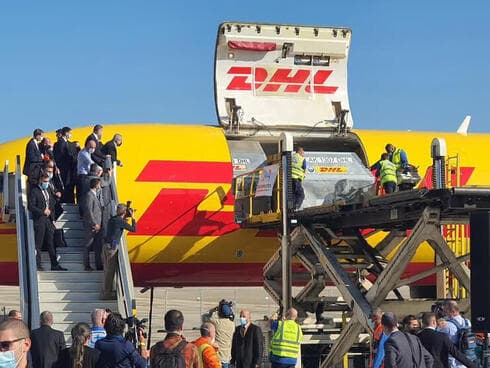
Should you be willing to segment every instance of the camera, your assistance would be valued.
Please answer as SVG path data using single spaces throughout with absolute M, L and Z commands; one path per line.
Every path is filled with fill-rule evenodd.
M 134 209 L 131 208 L 132 201 L 127 201 L 126 204 L 126 209 L 125 218 L 127 218 L 132 217 L 134 213 Z
M 431 307 L 431 312 L 435 314 L 437 319 L 439 320 L 440 319 L 446 317 L 443 307 L 443 302 L 435 302 Z
M 233 306 L 233 302 L 231 301 L 227 301 L 223 298 L 219 303 L 218 307 L 217 308 L 218 316 L 221 318 L 229 318 L 232 322 L 234 319 Z
M 130 316 L 124 320 L 128 328 L 128 330 L 125 335 L 125 339 L 130 342 L 137 347 L 138 340 L 138 336 L 141 334 L 146 340 L 148 334 L 145 332 L 147 319 L 145 318 L 141 319 L 141 320 L 134 316 Z

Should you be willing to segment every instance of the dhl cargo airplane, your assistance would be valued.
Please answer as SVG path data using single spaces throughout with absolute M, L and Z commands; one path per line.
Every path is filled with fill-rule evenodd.
M 279 246 L 275 232 L 241 228 L 234 222 L 232 183 L 233 175 L 253 170 L 257 147 L 263 155 L 277 150 L 278 132 L 288 130 L 307 151 L 355 151 L 366 166 L 377 161 L 388 142 L 407 151 L 410 163 L 418 167 L 423 179 L 420 185 L 430 187 L 431 142 L 434 137 L 445 138 L 450 155 L 459 154 L 459 185 L 485 185 L 490 177 L 490 162 L 481 157 L 482 148 L 490 141 L 490 134 L 476 134 L 371 130 L 354 130 L 350 113 L 339 119 L 341 112 L 348 110 L 346 66 L 350 37 L 349 29 L 223 23 L 218 32 L 215 70 L 217 110 L 221 126 L 146 124 L 105 125 L 103 141 L 108 140 L 117 132 L 124 136 L 124 144 L 118 149 L 118 156 L 125 165 L 117 171 L 118 191 L 120 200 L 132 200 L 137 216 L 137 232 L 128 234 L 127 241 L 135 285 L 174 286 L 262 286 L 262 268 Z M 0 230 L 2 249 L 0 253 L 0 284 L 14 284 L 18 283 L 15 226 L 2 223 Z M 429 246 L 422 245 L 406 271 L 406 275 L 433 267 L 435 256 Z M 0 162 L 7 160 L 14 162 L 16 154 L 23 154 L 29 136 L 0 145 Z M 73 139 L 82 142 L 91 131 L 91 126 L 73 129 Z M 419 285 L 434 285 L 434 279 L 427 277 Z M 340 124 L 344 124 L 344 133 L 339 134 Z M 54 140 L 54 133 L 45 133 L 50 137 Z

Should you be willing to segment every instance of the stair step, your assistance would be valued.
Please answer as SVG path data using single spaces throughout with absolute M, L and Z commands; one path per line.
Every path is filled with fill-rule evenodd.
M 76 271 L 39 271 L 38 274 L 38 280 L 43 281 L 71 282 L 79 282 L 83 280 L 83 282 L 96 281 L 101 281 L 103 276 L 103 271 L 93 271 L 89 272 L 83 271 L 84 272 Z
M 82 247 L 78 252 L 77 250 L 73 251 L 74 250 L 69 249 L 61 251 L 61 248 L 57 248 L 57 253 L 61 256 L 60 263 L 73 262 L 83 264 L 83 256 Z M 50 262 L 49 254 L 46 252 L 42 252 L 41 257 L 42 262 Z M 94 264 L 94 258 L 95 260 L 94 252 L 90 252 L 89 255 L 91 264 Z
M 84 238 L 85 230 L 83 229 L 75 229 L 69 228 L 71 229 L 64 229 L 64 236 L 68 243 L 68 239 L 82 239 Z
M 84 282 L 81 280 L 75 283 L 71 282 L 47 281 L 43 281 L 39 282 L 39 293 L 50 292 L 90 292 L 100 290 L 102 289 L 102 283 L 103 285 L 102 278 L 100 281 L 96 281 Z
M 90 321 L 89 325 L 91 323 L 90 318 L 91 320 L 90 314 L 92 310 L 88 311 L 87 309 L 87 311 L 79 312 L 63 312 L 51 311 L 53 314 L 54 323 L 57 324 L 66 324 Z
M 62 229 L 66 232 L 72 229 L 77 230 L 83 230 L 84 226 L 83 221 L 71 221 L 73 220 L 66 221 L 62 221 L 58 220 L 55 225 L 57 229 Z
M 67 269 L 69 271 L 74 271 L 83 272 L 83 275 L 90 273 L 94 271 L 86 271 L 85 272 L 83 263 L 80 261 L 71 261 L 73 262 L 67 261 L 62 255 L 62 257 L 59 262 L 59 263 L 62 267 Z M 51 267 L 51 265 L 50 261 L 42 261 L 41 264 L 44 269 L 44 270 L 49 271 Z M 91 264 L 91 266 L 95 268 L 94 263 L 95 263 L 92 259 Z M 67 272 L 65 271 L 56 271 L 59 272 Z M 84 276 L 81 276 L 82 281 Z
M 112 310 L 117 311 L 117 301 L 113 300 L 102 300 L 98 299 L 85 302 L 61 302 L 47 301 L 45 302 L 41 301 L 40 306 L 40 311 L 52 311 L 53 313 L 58 312 L 66 312 L 85 313 L 89 314 L 93 309 L 100 308 L 108 308 Z
M 101 290 L 97 290 L 95 284 L 93 290 L 88 292 L 82 291 L 47 291 L 39 290 L 39 296 L 43 303 L 48 302 L 56 302 L 60 301 L 73 303 L 78 302 L 84 302 L 88 300 L 93 301 L 100 299 Z

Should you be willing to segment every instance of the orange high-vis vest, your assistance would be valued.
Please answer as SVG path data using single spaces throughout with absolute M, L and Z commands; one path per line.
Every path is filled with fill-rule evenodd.
M 375 327 L 373 334 L 373 337 L 371 345 L 371 354 L 370 358 L 369 367 L 372 368 L 376 356 L 378 352 L 379 344 L 382 337 L 383 333 L 382 325 L 380 324 Z M 384 362 L 381 366 L 381 368 L 384 368 Z

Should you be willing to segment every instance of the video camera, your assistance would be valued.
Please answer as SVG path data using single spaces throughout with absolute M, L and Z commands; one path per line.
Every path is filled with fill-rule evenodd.
M 146 327 L 145 323 L 149 320 L 146 318 L 141 319 L 141 320 L 134 316 L 130 316 L 124 320 L 127 326 L 128 326 L 128 330 L 125 335 L 125 340 L 130 341 L 133 345 L 137 346 L 139 333 L 146 339 L 147 338 Z
M 446 317 L 443 307 L 443 302 L 439 302 L 441 301 L 434 303 L 431 307 L 431 312 L 435 314 L 437 319 L 439 320 L 440 319 Z
M 223 298 L 219 303 L 218 307 L 217 308 L 218 316 L 221 318 L 228 318 L 232 321 L 234 321 L 235 315 L 234 317 L 233 308 L 233 302 L 231 301 L 227 301 Z
M 124 216 L 126 218 L 133 217 L 135 209 L 131 208 L 132 201 L 130 201 L 130 200 L 126 202 L 126 212 Z

